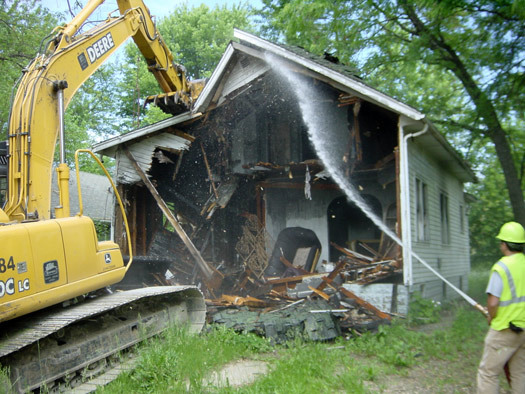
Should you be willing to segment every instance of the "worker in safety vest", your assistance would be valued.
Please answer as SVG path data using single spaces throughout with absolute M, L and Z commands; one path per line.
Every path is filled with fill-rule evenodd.
M 487 288 L 487 297 L 488 320 L 490 327 L 485 339 L 484 352 L 479 366 L 477 379 L 478 393 L 498 393 L 498 378 L 507 363 L 512 393 L 525 393 L 525 256 L 523 252 L 525 243 L 525 231 L 522 225 L 516 222 L 508 222 L 502 226 L 496 238 L 500 240 L 500 247 L 503 257 L 492 267 L 491 274 Z

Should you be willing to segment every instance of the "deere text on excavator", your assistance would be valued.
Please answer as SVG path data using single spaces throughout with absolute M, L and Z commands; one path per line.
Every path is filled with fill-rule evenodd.
M 107 364 L 110 355 L 139 341 L 142 337 L 160 332 L 172 321 L 189 325 L 191 330 L 198 331 L 204 324 L 205 306 L 202 294 L 194 286 L 163 286 L 131 290 L 87 300 L 64 310 L 62 304 L 121 281 L 132 263 L 132 245 L 128 245 L 130 259 L 126 265 L 119 246 L 111 241 L 98 241 L 93 221 L 83 214 L 80 200 L 80 213 L 71 216 L 69 202 L 69 168 L 65 160 L 64 125 L 64 111 L 77 90 L 125 40 L 132 36 L 164 93 L 162 106 L 174 115 L 188 111 L 204 86 L 187 81 L 184 68 L 177 64 L 156 28 L 142 0 L 117 0 L 119 15 L 113 16 L 86 32 L 81 32 L 81 27 L 104 0 L 90 0 L 84 8 L 69 24 L 56 28 L 44 50 L 24 69 L 10 110 L 8 136 L 8 185 L 7 200 L 0 212 L 0 365 L 9 367 L 13 389 L 22 392 L 65 383 L 70 387 L 84 379 L 86 370 L 98 370 L 93 365 Z M 60 163 L 56 166 L 60 204 L 52 209 L 51 201 L 53 161 L 57 139 L 60 147 Z M 125 211 L 109 174 L 104 169 L 113 186 L 125 222 Z M 139 325 L 146 328 L 137 331 Z

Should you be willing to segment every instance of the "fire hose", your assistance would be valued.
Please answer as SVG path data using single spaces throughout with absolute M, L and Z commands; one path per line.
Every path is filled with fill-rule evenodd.
M 457 293 L 472 306 L 480 312 L 488 319 L 488 310 L 464 292 L 458 288 L 444 277 L 427 263 L 422 259 L 415 253 L 411 252 L 414 257 L 423 265 L 455 291 Z

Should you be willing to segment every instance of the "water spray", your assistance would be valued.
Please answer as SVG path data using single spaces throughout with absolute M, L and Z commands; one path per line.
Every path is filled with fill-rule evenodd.
M 323 140 L 321 135 L 326 129 L 326 123 L 317 115 L 318 111 L 312 105 L 313 101 L 312 98 L 320 96 L 318 92 L 314 90 L 310 84 L 306 84 L 299 77 L 289 70 L 284 62 L 275 56 L 267 54 L 266 59 L 267 63 L 283 77 L 289 84 L 298 100 L 303 119 L 307 128 L 309 138 L 315 149 L 319 157 L 335 182 L 342 188 L 349 200 L 356 204 L 371 221 L 401 247 L 405 248 L 403 241 L 383 223 L 383 221 L 372 212 L 370 208 L 348 180 L 339 169 L 339 162 L 336 161 L 338 156 L 333 154 Z M 413 250 L 409 250 L 410 254 L 424 266 L 450 287 L 471 305 L 487 317 L 488 315 L 487 309 L 454 285 L 433 268 L 425 261 L 416 254 Z

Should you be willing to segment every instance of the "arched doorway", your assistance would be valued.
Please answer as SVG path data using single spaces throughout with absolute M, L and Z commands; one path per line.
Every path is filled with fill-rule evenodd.
M 343 254 L 330 244 L 333 242 L 338 245 L 355 251 L 365 255 L 371 255 L 361 244 L 365 244 L 377 251 L 380 242 L 381 230 L 353 203 L 349 203 L 344 195 L 334 199 L 329 205 L 327 210 L 328 224 L 328 236 L 330 245 L 329 254 L 330 261 L 335 262 Z M 375 215 L 382 218 L 382 208 L 380 202 L 374 197 L 370 195 L 362 195 L 363 199 Z
M 281 257 L 283 257 L 295 266 L 298 266 L 309 272 L 314 272 L 316 267 L 321 250 L 321 244 L 316 234 L 312 230 L 300 227 L 289 227 L 284 229 L 280 232 L 274 247 L 274 249 L 267 268 L 265 274 L 271 276 L 280 276 L 286 272 L 287 266 L 281 261 Z

